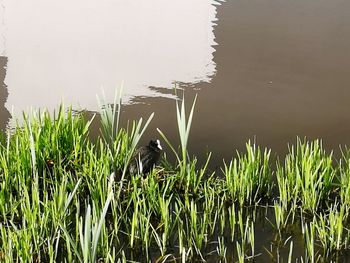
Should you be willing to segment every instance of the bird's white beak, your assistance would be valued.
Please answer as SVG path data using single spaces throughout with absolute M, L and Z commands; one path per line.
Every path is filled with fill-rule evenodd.
M 158 149 L 163 150 L 160 144 L 160 142 L 161 141 L 157 140 L 157 145 Z

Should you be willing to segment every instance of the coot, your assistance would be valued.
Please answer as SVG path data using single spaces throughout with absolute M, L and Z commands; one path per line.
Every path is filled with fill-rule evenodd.
M 162 148 L 159 140 L 151 140 L 147 146 L 140 147 L 140 148 L 136 150 L 130 162 L 129 169 L 130 174 L 137 174 L 135 173 L 145 174 L 151 171 L 151 169 L 155 166 L 159 159 L 161 154 Z

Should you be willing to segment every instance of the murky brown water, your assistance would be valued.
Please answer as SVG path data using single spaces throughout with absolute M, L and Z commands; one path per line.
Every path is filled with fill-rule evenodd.
M 195 92 L 199 95 L 190 143 L 193 153 L 203 154 L 207 146 L 214 154 L 214 163 L 221 163 L 221 158 L 230 158 L 235 149 L 243 149 L 246 141 L 255 137 L 259 145 L 271 147 L 277 153 L 286 153 L 287 143 L 295 141 L 296 136 L 312 138 L 323 138 L 326 148 L 338 150 L 340 143 L 349 145 L 350 141 L 350 2 L 338 0 L 332 1 L 275 1 L 235 0 L 229 1 L 218 7 L 218 26 L 214 29 L 217 44 L 214 56 L 217 72 L 210 83 L 200 83 L 186 90 L 186 99 L 191 100 Z M 148 104 L 126 107 L 127 115 L 135 119 L 140 113 L 156 111 L 156 118 L 152 128 L 160 127 L 173 137 L 177 129 L 172 125 L 175 123 L 174 102 L 163 99 L 149 99 L 144 101 Z
M 128 119 L 137 119 L 155 112 L 155 117 L 143 139 L 143 143 L 154 137 L 159 137 L 155 128 L 160 128 L 177 145 L 177 135 L 175 105 L 171 88 L 174 81 L 181 82 L 189 106 L 196 93 L 198 98 L 190 140 L 190 151 L 203 160 L 207 151 L 213 151 L 212 167 L 220 166 L 223 159 L 231 159 L 236 149 L 243 150 L 247 139 L 255 139 L 260 146 L 271 147 L 276 154 L 285 154 L 288 143 L 295 141 L 296 136 L 312 138 L 322 138 L 327 149 L 338 150 L 338 146 L 350 143 L 350 0 L 230 0 L 220 5 L 214 5 L 215 1 L 193 0 L 104 1 L 88 0 L 79 0 L 71 2 L 39 0 L 35 1 L 0 0 L 0 129 L 4 129 L 10 119 L 13 106 L 15 115 L 31 106 L 55 108 L 63 97 L 66 103 L 93 113 L 97 108 L 96 95 L 100 95 L 102 86 L 111 102 L 115 88 L 124 80 L 126 105 L 123 110 L 123 124 Z M 265 238 L 257 238 L 259 245 Z M 302 247 L 297 252 L 303 253 Z
M 136 119 L 155 111 L 155 117 L 144 140 L 158 136 L 154 128 L 159 127 L 176 143 L 177 135 L 174 100 L 169 99 L 173 80 L 188 83 L 185 94 L 189 103 L 198 92 L 198 99 L 190 142 L 191 153 L 204 157 L 206 149 L 213 151 L 213 163 L 220 165 L 223 158 L 230 159 L 236 149 L 243 149 L 246 141 L 255 138 L 259 145 L 271 147 L 275 152 L 283 154 L 287 149 L 287 142 L 294 142 L 296 137 L 322 138 L 327 149 L 338 149 L 339 145 L 350 144 L 350 2 L 346 0 L 232 0 L 213 6 L 214 1 L 179 2 L 167 7 L 171 1 L 154 1 L 158 5 L 139 4 L 122 1 L 104 1 L 100 4 L 91 0 L 85 5 L 79 1 L 71 6 L 55 1 L 50 4 L 43 0 L 37 1 L 37 6 L 30 3 L 20 4 L 15 1 L 4 0 L 2 4 L 3 23 L 2 27 L 3 49 L 0 71 L 1 90 L 0 107 L 0 126 L 4 127 L 10 116 L 11 106 L 20 111 L 31 105 L 53 108 L 63 96 L 66 102 L 88 110 L 96 110 L 97 106 L 95 96 L 103 85 L 109 98 L 116 87 L 124 79 L 126 92 L 126 101 L 139 103 L 124 107 L 124 119 Z M 3 78 L 7 63 L 7 75 L 4 83 Z M 150 89 L 146 86 L 155 86 L 161 88 Z

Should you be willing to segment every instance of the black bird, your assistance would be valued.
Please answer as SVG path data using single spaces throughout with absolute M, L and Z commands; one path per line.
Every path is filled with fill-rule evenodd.
M 151 140 L 147 146 L 140 147 L 140 148 L 136 150 L 130 162 L 129 169 L 130 174 L 135 174 L 139 173 L 141 174 L 145 174 L 151 171 L 151 169 L 155 166 L 159 159 L 161 154 L 162 148 L 159 140 Z

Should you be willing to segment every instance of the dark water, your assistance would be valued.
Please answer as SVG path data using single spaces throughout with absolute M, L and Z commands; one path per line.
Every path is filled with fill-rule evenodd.
M 213 162 L 221 164 L 222 158 L 230 159 L 236 149 L 242 150 L 246 141 L 254 138 L 259 145 L 273 148 L 274 153 L 283 154 L 287 151 L 287 144 L 295 141 L 296 136 L 323 139 L 325 147 L 338 153 L 339 145 L 350 144 L 350 2 L 338 0 L 332 1 L 303 1 L 269 0 L 259 1 L 234 0 L 217 7 L 218 22 L 215 28 L 215 40 L 218 44 L 214 56 L 217 71 L 210 83 L 199 83 L 185 89 L 186 98 L 189 103 L 198 92 L 198 99 L 190 142 L 191 152 L 203 156 L 207 148 L 214 153 Z M 150 98 L 136 100 L 143 103 L 126 107 L 124 117 L 134 119 L 141 115 L 147 115 L 152 112 L 157 113 L 151 127 L 148 137 L 157 136 L 154 131 L 157 126 L 172 138 L 176 137 L 174 101 L 166 99 Z
M 211 167 L 222 166 L 222 159 L 229 160 L 235 153 L 236 149 L 243 151 L 248 138 L 254 140 L 261 146 L 272 148 L 273 153 L 283 155 L 287 150 L 287 144 L 295 142 L 296 136 L 323 139 L 325 147 L 338 153 L 339 145 L 350 145 L 350 0 L 229 0 L 220 4 L 215 1 L 167 1 L 161 0 L 143 1 L 107 1 L 81 0 L 72 2 L 39 0 L 34 3 L 2 0 L 0 7 L 0 130 L 10 125 L 12 108 L 16 115 L 32 106 L 54 109 L 64 97 L 65 103 L 93 114 L 97 109 L 96 95 L 100 95 L 102 86 L 110 103 L 115 89 L 124 80 L 126 104 L 123 109 L 122 118 L 123 126 L 130 119 L 146 118 L 154 111 L 155 116 L 141 143 L 147 143 L 148 139 L 160 137 L 155 128 L 160 128 L 174 144 L 178 144 L 175 104 L 172 88 L 175 81 L 185 90 L 185 97 L 189 108 L 194 97 L 198 93 L 198 98 L 189 143 L 190 153 L 203 160 L 209 150 L 213 152 Z M 273 234 L 260 225 L 256 230 L 257 247 L 262 247 L 266 242 L 265 237 L 269 235 L 268 242 L 273 244 Z M 303 244 L 295 243 L 295 257 L 301 257 L 304 253 Z M 99 127 L 95 124 L 93 133 L 97 133 Z M 287 257 L 288 247 L 281 252 Z
M 46 9 L 42 16 L 36 19 L 38 15 L 30 4 L 19 6 L 14 2 L 4 1 L 2 5 L 4 50 L 0 70 L 1 91 L 0 106 L 0 126 L 4 128 L 10 117 L 9 113 L 14 105 L 16 115 L 32 106 L 54 108 L 63 97 L 67 104 L 80 105 L 82 109 L 95 111 L 97 107 L 96 94 L 102 94 L 99 85 L 103 86 L 110 101 L 116 85 L 112 86 L 125 78 L 126 102 L 123 114 L 124 119 L 137 119 L 155 112 L 155 117 L 142 143 L 159 136 L 155 129 L 160 128 L 177 145 L 177 132 L 174 100 L 170 98 L 174 81 L 179 81 L 184 88 L 186 100 L 190 104 L 196 93 L 198 98 L 189 144 L 191 153 L 202 159 L 208 150 L 213 152 L 213 165 L 221 165 L 223 158 L 230 159 L 236 149 L 243 150 L 247 139 L 255 140 L 260 146 L 272 148 L 275 153 L 285 154 L 288 143 L 295 141 L 296 136 L 323 139 L 327 149 L 338 151 L 339 145 L 350 144 L 350 51 L 350 2 L 343 0 L 296 0 L 230 0 L 219 5 L 213 1 L 193 3 L 186 6 L 172 6 L 169 10 L 159 2 L 159 8 L 138 9 L 131 4 L 124 6 L 126 10 L 135 10 L 134 19 L 128 23 L 138 25 L 137 14 L 149 13 L 143 21 L 147 26 L 139 26 L 135 34 L 127 33 L 128 25 L 124 20 L 112 21 L 113 8 L 123 8 L 123 0 L 113 4 L 107 1 L 94 11 L 93 0 L 81 10 L 81 22 L 74 13 L 75 3 L 69 8 L 55 1 L 51 6 L 44 1 L 38 1 L 39 8 Z M 155 12 L 160 20 L 169 17 L 177 9 L 182 20 L 175 16 L 165 20 L 168 30 L 149 18 Z M 106 24 L 104 33 L 98 22 Z M 157 34 L 149 30 L 152 26 L 156 28 Z M 198 4 L 198 13 L 191 13 Z M 54 7 L 58 13 L 57 17 L 53 16 Z M 65 14 L 66 20 L 58 20 Z M 37 22 L 45 18 L 47 23 Z M 120 57 L 121 65 L 115 63 Z M 152 85 L 159 88 L 146 88 Z M 25 42 L 18 43 L 22 37 Z M 103 11 L 107 18 L 103 19 Z

